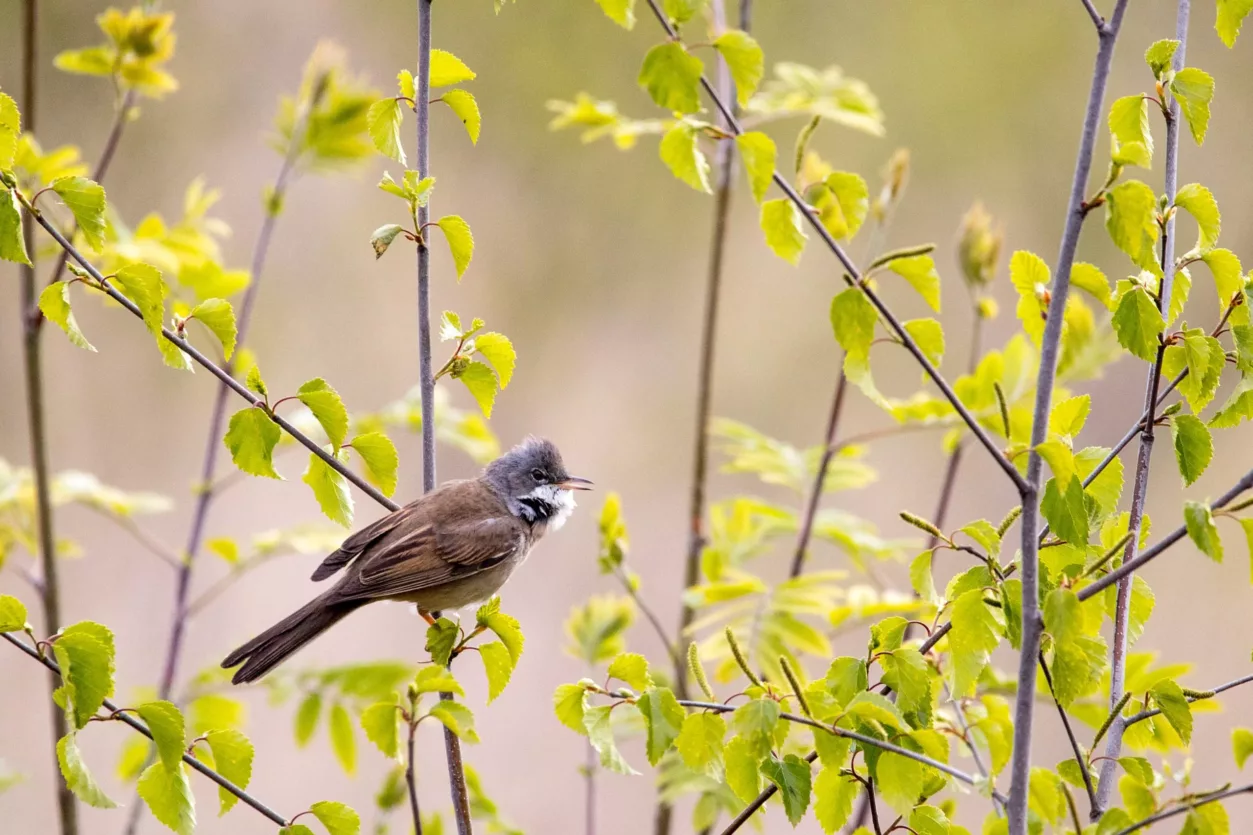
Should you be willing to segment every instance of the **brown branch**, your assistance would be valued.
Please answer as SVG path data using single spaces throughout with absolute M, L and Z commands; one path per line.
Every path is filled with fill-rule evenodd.
M 1073 751 L 1075 760 L 1081 771 L 1085 788 L 1089 798 L 1090 808 L 1095 806 L 1096 802 L 1095 788 L 1092 782 L 1088 766 L 1067 715 L 1057 698 L 1053 683 L 1052 676 L 1044 657 L 1043 651 L 1039 655 L 1039 663 L 1051 695 Z M 1082 827 L 1076 822 L 1077 833 L 1082 831 Z

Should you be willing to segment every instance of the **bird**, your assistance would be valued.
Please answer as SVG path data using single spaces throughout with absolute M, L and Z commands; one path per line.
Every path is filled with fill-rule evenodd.
M 357 608 L 380 599 L 415 603 L 420 615 L 433 624 L 432 612 L 452 610 L 488 599 L 499 590 L 545 532 L 559 530 L 575 508 L 574 491 L 592 489 L 592 482 L 567 473 L 558 449 L 552 442 L 532 436 L 489 464 L 476 479 L 450 481 L 350 536 L 315 569 L 311 579 L 319 582 L 347 569 L 333 587 L 228 655 L 220 664 L 226 670 L 241 665 L 233 674 L 234 685 L 256 681 Z

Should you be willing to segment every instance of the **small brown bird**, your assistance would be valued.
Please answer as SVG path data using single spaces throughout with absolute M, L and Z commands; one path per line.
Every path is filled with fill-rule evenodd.
M 571 490 L 591 490 L 591 481 L 568 475 L 556 446 L 546 440 L 530 438 L 490 464 L 477 479 L 449 482 L 351 536 L 314 571 L 312 579 L 320 582 L 348 565 L 346 573 L 332 588 L 227 656 L 221 666 L 228 669 L 244 662 L 231 679 L 236 684 L 255 681 L 358 607 L 380 599 L 412 602 L 430 623 L 430 612 L 455 609 L 487 599 L 499 589 L 542 535 L 561 526 L 576 506 Z

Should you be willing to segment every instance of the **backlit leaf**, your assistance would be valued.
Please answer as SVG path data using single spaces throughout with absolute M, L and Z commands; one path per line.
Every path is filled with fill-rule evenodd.
M 1223 557 L 1223 550 L 1220 536 L 1214 521 L 1211 508 L 1206 504 L 1189 500 L 1185 505 L 1184 512 L 1185 524 L 1188 535 L 1200 551 L 1208 556 L 1216 562 L 1221 562 Z
M 230 420 L 224 442 L 231 454 L 233 462 L 241 470 L 249 474 L 277 479 L 283 478 L 274 470 L 272 462 L 273 451 L 281 437 L 281 430 L 261 407 L 247 407 L 235 413 Z
M 474 79 L 476 75 L 467 65 L 454 55 L 446 51 L 438 49 L 432 49 L 430 53 L 430 86 L 434 88 L 453 85 Z
M 1109 190 L 1106 196 L 1106 228 L 1113 242 L 1139 266 L 1149 270 L 1157 270 L 1155 246 L 1160 231 L 1156 221 L 1157 201 L 1152 189 L 1142 182 L 1132 180 L 1121 183 Z
M 772 181 L 777 159 L 777 149 L 773 140 L 763 132 L 749 131 L 736 136 L 735 142 L 742 158 L 752 194 L 755 201 L 760 204 Z
M 683 121 L 678 121 L 664 134 L 659 145 L 660 158 L 677 178 L 698 191 L 707 193 L 711 191 L 709 180 L 710 165 L 705 155 L 698 147 L 696 127 Z
M 337 391 L 321 378 L 314 378 L 301 385 L 296 396 L 313 414 L 325 432 L 332 445 L 337 449 L 343 444 L 348 428 L 349 417 L 345 406 Z
M 315 454 L 311 453 L 308 466 L 302 479 L 312 490 L 324 514 L 333 521 L 345 527 L 350 527 L 352 523 L 354 504 L 347 480 L 337 471 Z
M 468 91 L 458 89 L 445 92 L 441 97 L 444 102 L 463 123 L 473 144 L 477 144 L 481 131 L 481 114 L 475 97 Z
M 795 754 L 788 754 L 781 760 L 770 758 L 762 763 L 761 771 L 779 790 L 788 820 L 795 827 L 804 816 L 810 802 L 811 788 L 811 779 L 810 764 Z
M 1197 144 L 1203 144 L 1207 130 L 1210 113 L 1210 106 L 1214 93 L 1214 79 L 1207 73 L 1194 67 L 1185 67 L 1177 72 L 1170 84 L 1170 89 L 1180 106 L 1183 115 Z
M 646 730 L 646 752 L 650 764 L 656 766 L 678 736 L 686 717 L 686 711 L 679 704 L 672 691 L 662 687 L 652 687 L 641 694 L 637 701 L 637 707 L 644 718 Z
M 1175 453 L 1180 473 L 1186 486 L 1194 483 L 1206 469 L 1213 455 L 1213 445 L 1210 433 L 1204 423 L 1193 415 L 1179 414 L 1171 419 Z
M 224 299 L 212 298 L 198 303 L 187 316 L 193 318 L 205 325 L 219 341 L 223 349 L 224 358 L 229 361 L 233 354 L 236 346 L 237 334 L 236 318 L 231 304 Z
M 67 176 L 56 179 L 51 185 L 52 190 L 59 196 L 72 213 L 79 228 L 91 249 L 100 251 L 104 244 L 106 198 L 104 189 L 97 183 L 85 177 L 77 176 Z
M 919 255 L 892 260 L 887 266 L 888 269 L 900 276 L 910 283 L 928 305 L 936 312 L 940 313 L 940 279 L 931 255 Z
M 210 730 L 205 736 L 213 756 L 215 770 L 224 777 L 242 789 L 246 789 L 250 783 L 255 750 L 251 742 L 241 731 L 230 729 Z M 238 796 L 222 787 L 219 787 L 220 816 L 229 811 L 239 800 Z
M 356 812 L 345 804 L 331 801 L 322 801 L 311 804 L 310 809 L 311 813 L 325 826 L 328 831 L 329 835 L 359 835 L 361 827 L 360 818 Z
M 352 438 L 349 444 L 361 457 L 365 464 L 371 481 L 387 496 L 393 496 L 397 485 L 399 459 L 394 443 L 382 432 L 370 432 L 358 435 Z
M 57 742 L 56 748 L 59 767 L 66 784 L 78 799 L 91 806 L 105 809 L 116 808 L 117 804 L 108 797 L 98 785 L 86 767 L 76 743 L 75 733 L 71 732 Z
M 438 219 L 437 224 L 444 234 L 449 246 L 459 280 L 464 274 L 473 257 L 474 247 L 474 241 L 470 226 L 463 218 L 455 215 L 449 215 Z
M 1120 344 L 1135 356 L 1147 362 L 1155 362 L 1158 348 L 1160 344 L 1159 337 L 1166 327 L 1160 312 L 1144 288 L 1137 286 L 1124 294 L 1113 316 L 1112 324 Z
M 406 157 L 401 139 L 400 131 L 403 117 L 400 100 L 389 96 L 376 102 L 369 109 L 367 115 L 368 132 L 375 147 L 380 153 L 398 162 L 403 166 L 406 165 Z
M 71 308 L 70 299 L 70 284 L 64 280 L 48 285 L 40 294 L 39 307 L 45 316 L 65 332 L 72 344 L 90 351 L 96 351 L 80 330 Z M 0 205 L 4 199 L 0 196 Z
M 681 43 L 668 41 L 652 48 L 645 56 L 637 82 L 646 89 L 657 105 L 669 111 L 677 111 L 683 113 L 693 113 L 699 110 L 699 83 L 704 67 L 700 59 L 688 53 Z
M 329 716 L 328 726 L 331 743 L 336 758 L 345 772 L 351 775 L 355 772 L 356 760 L 356 741 L 351 717 L 346 708 L 340 703 L 336 701 L 332 706 Z
M 807 238 L 802 226 L 802 220 L 799 210 L 787 197 L 763 202 L 761 206 L 760 224 L 765 236 L 766 241 L 776 255 L 794 265 L 798 263 Z
M 746 106 L 760 84 L 764 71 L 764 59 L 762 51 L 757 42 L 745 32 L 733 29 L 725 32 L 714 40 L 713 44 L 726 62 L 732 78 L 735 84 L 737 101 L 741 107 Z
M 178 835 L 194 835 L 196 824 L 194 801 L 185 765 L 180 762 L 172 769 L 158 762 L 149 766 L 140 777 L 138 783 L 138 794 L 148 806 L 154 817 Z

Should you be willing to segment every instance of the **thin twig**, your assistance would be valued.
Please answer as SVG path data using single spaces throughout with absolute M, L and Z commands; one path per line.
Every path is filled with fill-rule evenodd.
M 732 835 L 745 823 L 778 791 L 778 787 L 772 783 L 736 816 L 721 833 L 721 835 Z M 805 755 L 804 760 L 811 765 L 817 758 L 817 751 Z
M 399 510 L 400 505 L 388 498 L 361 476 L 342 463 L 280 415 L 270 414 L 271 419 L 285 432 L 372 499 L 391 511 Z M 128 298 L 114 287 L 102 273 L 66 239 L 62 233 L 39 212 L 25 203 L 24 207 L 60 246 L 68 250 L 70 254 L 99 285 L 101 290 L 138 318 L 143 319 L 142 311 Z M 174 344 L 194 361 L 254 407 L 264 407 L 264 401 L 188 342 L 178 336 L 168 328 L 162 327 L 162 336 Z
M 417 788 L 415 761 L 415 742 L 417 723 L 411 719 L 409 723 L 407 742 L 407 757 L 405 773 L 411 812 L 414 823 L 414 835 L 422 835 L 422 825 Z
M 598 760 L 596 749 L 589 742 L 586 746 L 585 773 L 585 826 L 584 835 L 596 835 L 596 790 L 595 777 Z
M 1092 782 L 1088 767 L 1068 716 L 1057 698 L 1051 673 L 1042 652 L 1038 655 L 1039 663 L 1054 703 L 1072 748 L 1075 760 L 1080 769 L 1091 807 L 1096 804 L 1095 788 Z M 1077 825 L 1077 832 L 1081 832 L 1083 828 Z
M 659 618 L 643 598 L 635 584 L 623 572 L 620 566 L 615 568 L 615 575 L 621 583 L 628 595 L 635 603 L 658 636 L 675 669 L 687 669 L 686 659 L 680 653 L 674 642 L 670 639 Z
M 1021 539 L 1022 543 L 1022 629 L 1011 763 L 1011 786 L 1009 810 L 1009 835 L 1026 835 L 1036 668 L 1043 626 L 1038 601 L 1039 575 L 1039 493 L 1042 477 L 1042 460 L 1037 450 L 1046 437 L 1060 350 L 1060 340 L 1073 263 L 1086 213 L 1084 195 L 1092 163 L 1097 134 L 1102 123 L 1103 102 L 1118 34 L 1129 0 L 1118 0 L 1110 20 L 1098 29 L 1099 41 L 1059 253 L 1054 271 L 1054 284 L 1042 340 L 1025 489 L 1022 493 Z
M 1253 675 L 1248 675 L 1220 685 L 1200 696 L 1185 696 L 1189 703 L 1211 698 L 1225 691 L 1230 690 L 1247 683 L 1253 682 Z M 1158 715 L 1162 712 L 1160 707 L 1140 712 L 1124 719 L 1122 723 L 1124 728 Z
M 289 820 L 236 785 L 213 769 L 207 766 L 188 752 L 181 757 L 185 763 L 205 776 L 280 827 L 288 825 Z M 130 712 L 124 712 L 107 698 L 103 702 L 103 708 L 111 713 L 112 719 L 122 722 L 152 740 L 152 734 L 144 724 L 131 716 Z M 50 658 L 40 656 L 39 652 L 10 633 L 0 633 L 9 642 L 35 660 L 41 663 L 59 677 L 61 668 Z
M 1243 786 L 1202 796 L 1171 809 L 1153 815 L 1115 833 L 1113 835 L 1128 835 L 1153 824 L 1177 815 L 1186 813 L 1198 807 L 1234 796 L 1253 793 L 1253 783 Z
M 789 577 L 796 578 L 802 573 L 807 555 L 815 519 L 821 500 L 830 463 L 836 452 L 835 438 L 842 410 L 847 384 L 847 377 L 841 367 L 834 392 L 821 454 L 800 526 Z
M 1150 464 L 1154 440 L 1155 420 L 1153 411 L 1160 382 L 1165 344 L 1159 343 L 1155 360 L 1148 374 L 1145 399 L 1147 416 L 1142 429 L 1127 530 L 1134 533 L 1126 545 L 1124 564 L 1134 563 L 1138 546 L 1140 528 L 1147 496 Z M 1115 608 L 1110 673 L 1110 697 L 1112 706 L 1121 699 L 1124 689 L 1133 576 L 1127 572 L 1119 582 Z M 1094 822 L 1104 813 L 1113 787 L 1125 726 L 1120 717 L 1116 717 L 1109 730 L 1091 817 Z M 1180 108 L 1177 99 L 1173 99 L 1166 114 L 1165 168 L 1164 181 L 1166 206 L 1173 206 L 1177 191 Z M 1158 302 L 1162 317 L 1168 321 L 1174 273 L 1175 230 L 1174 215 L 1170 213 L 1162 231 L 1161 262 L 1163 271 Z M 1191 0 L 1179 0 L 1177 9 L 1176 36 L 1178 43 L 1174 57 L 1174 70 L 1182 69 L 1186 50 Z
M 1093 4 L 1091 0 L 1080 0 L 1091 18 L 1099 33 L 1104 27 L 1105 21 Z
M 59 577 L 53 521 L 53 507 L 50 495 L 50 473 L 39 321 L 30 311 L 38 311 L 35 269 L 33 261 L 20 266 L 21 302 L 19 310 L 23 336 L 23 355 L 32 475 L 34 484 L 38 547 L 42 575 L 40 601 L 42 605 L 44 626 L 50 635 L 59 628 L 62 621 Z M 37 15 L 37 0 L 25 0 L 22 4 L 22 114 L 25 120 L 24 130 L 33 134 L 36 125 Z M 56 787 L 60 835 L 78 835 L 78 821 L 76 801 L 65 782 L 59 780 Z M 22 217 L 22 232 L 25 248 L 30 258 L 35 260 L 34 227 L 29 216 Z M 51 706 L 54 735 L 58 739 L 66 734 L 67 728 L 64 712 L 53 702 Z M 57 682 L 49 680 L 50 692 L 58 686 Z
M 960 399 L 896 316 L 890 310 L 873 289 L 864 282 L 862 273 L 793 186 L 776 169 L 772 174 L 772 180 L 784 193 L 840 262 L 846 272 L 845 279 L 850 286 L 858 286 L 903 345 L 907 348 L 968 427 L 1019 490 L 1023 491 L 1028 485 L 994 440 Z M 724 118 L 732 134 L 739 135 L 745 131 L 728 104 L 713 86 L 706 76 L 701 75 L 700 82 L 707 95 Z M 669 38 L 678 39 L 678 34 L 656 0 L 648 0 L 649 7 Z

